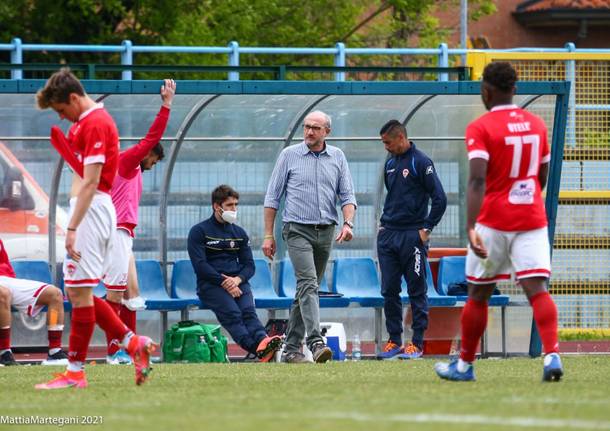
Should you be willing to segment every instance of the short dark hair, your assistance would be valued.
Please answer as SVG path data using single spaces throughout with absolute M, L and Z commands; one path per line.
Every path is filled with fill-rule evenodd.
M 40 109 L 45 109 L 50 107 L 54 103 L 68 103 L 69 101 L 70 94 L 75 93 L 83 97 L 86 93 L 81 83 L 75 75 L 71 72 L 69 68 L 62 68 L 48 79 L 44 87 L 36 93 L 37 104 Z
M 501 92 L 508 93 L 514 89 L 517 78 L 517 73 L 516 71 L 509 62 L 490 62 L 485 68 L 483 72 L 483 81 L 501 91 Z
M 158 160 L 160 161 L 164 159 L 164 149 L 161 143 L 157 143 L 151 150 L 152 153 L 157 156 Z
M 227 185 L 223 184 L 214 189 L 211 195 L 212 204 L 216 203 L 220 205 L 228 199 L 228 198 L 233 197 L 236 199 L 239 199 L 239 193 L 231 187 Z
M 407 133 L 406 128 L 402 123 L 395 119 L 393 119 L 384 124 L 379 133 L 381 135 L 388 134 L 395 134 L 396 132 L 400 132 L 406 137 L 407 137 Z

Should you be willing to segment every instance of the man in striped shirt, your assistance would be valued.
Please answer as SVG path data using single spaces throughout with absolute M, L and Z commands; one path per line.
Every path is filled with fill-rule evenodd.
M 275 254 L 274 222 L 281 198 L 285 194 L 285 205 L 282 217 L 283 224 L 282 235 L 294 268 L 297 284 L 294 302 L 290 312 L 285 351 L 282 360 L 291 363 L 307 362 L 300 350 L 303 339 L 307 333 L 306 344 L 311 351 L 315 362 L 322 363 L 331 360 L 332 351 L 326 346 L 320 333 L 318 288 L 331 252 L 333 237 L 337 243 L 351 240 L 356 201 L 352 179 L 344 153 L 338 148 L 326 144 L 325 139 L 331 129 L 331 118 L 321 111 L 313 111 L 306 116 L 303 123 L 304 139 L 302 143 L 285 148 L 278 158 L 269 183 L 264 203 L 265 234 L 262 249 L 265 256 L 272 259 Z M 339 233 L 335 236 L 335 227 L 339 222 L 336 205 L 338 199 L 343 215 L 343 223 Z

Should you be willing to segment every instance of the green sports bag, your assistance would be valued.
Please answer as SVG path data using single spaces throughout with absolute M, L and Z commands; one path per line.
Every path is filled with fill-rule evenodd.
M 220 325 L 207 325 L 188 320 L 179 322 L 175 324 L 165 333 L 163 345 L 164 362 L 202 363 L 200 362 L 228 362 L 227 345 L 227 338 L 221 334 L 221 329 Z

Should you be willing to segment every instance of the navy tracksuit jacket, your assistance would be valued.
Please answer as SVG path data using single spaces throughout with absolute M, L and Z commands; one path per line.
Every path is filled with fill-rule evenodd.
M 402 155 L 394 156 L 387 160 L 384 169 L 384 178 L 387 194 L 381 218 L 377 242 L 378 257 L 381 272 L 386 326 L 390 339 L 398 345 L 402 345 L 402 303 L 400 297 L 402 276 L 405 279 L 413 316 L 412 328 L 413 332 L 412 342 L 421 349 L 423 345 L 423 337 L 428 325 L 428 311 L 426 275 L 427 244 L 422 243 L 418 231 L 423 228 L 432 229 L 437 225 L 446 209 L 447 199 L 433 162 L 411 142 L 411 148 Z M 428 214 L 428 204 L 431 199 L 431 208 Z
M 197 293 L 202 302 L 211 308 L 217 317 L 220 323 L 230 334 L 234 341 L 247 351 L 255 353 L 259 342 L 267 335 L 264 328 L 257 316 L 252 292 L 248 280 L 255 274 L 255 266 L 247 234 L 244 229 L 234 224 L 219 223 L 213 215 L 208 219 L 191 227 L 188 238 L 188 253 L 197 277 Z M 241 297 L 233 298 L 221 285 L 223 278 L 221 274 L 240 277 L 243 281 L 239 286 L 242 292 Z

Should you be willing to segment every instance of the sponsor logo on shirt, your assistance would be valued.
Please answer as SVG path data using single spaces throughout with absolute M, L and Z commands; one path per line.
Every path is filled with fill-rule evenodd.
M 205 244 L 208 245 L 217 245 L 221 242 L 218 240 L 211 240 L 213 241 L 209 241 Z
M 103 142 L 99 141 L 94 144 L 94 148 L 101 148 L 102 144 L 102 143 Z
M 508 199 L 511 204 L 524 205 L 533 204 L 534 200 L 535 184 L 534 180 L 532 178 L 520 181 L 515 181 L 512 186 L 510 190 Z

